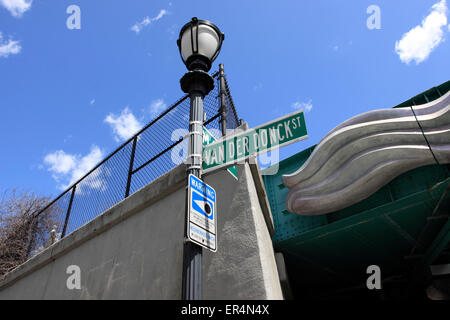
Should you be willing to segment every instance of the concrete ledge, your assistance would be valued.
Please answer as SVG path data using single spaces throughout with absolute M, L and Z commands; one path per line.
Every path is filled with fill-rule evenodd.
M 181 299 L 186 191 L 187 176 L 184 165 L 180 165 L 127 198 L 12 271 L 0 283 L 0 299 L 99 299 Z M 203 255 L 204 291 L 203 298 L 208 299 L 236 299 L 241 300 L 282 299 L 281 288 L 269 230 L 273 227 L 258 166 L 246 163 L 238 166 L 238 181 L 223 169 L 204 176 L 204 180 L 218 191 L 217 210 L 218 252 L 214 253 L 205 250 Z M 80 270 L 80 288 L 72 290 L 67 286 L 68 276 L 67 267 L 75 264 Z
M 251 172 L 255 185 L 257 193 L 266 224 L 270 235 L 272 238 L 274 235 L 274 224 L 269 202 L 261 174 L 261 171 L 256 157 L 249 158 L 249 164 Z
M 46 249 L 42 252 L 30 259 L 7 274 L 0 282 L 0 290 L 10 286 L 27 275 L 41 268 L 54 260 L 107 230 L 144 208 L 156 202 L 180 188 L 186 183 L 186 170 L 184 165 L 180 165 L 158 178 L 150 184 L 144 187 L 106 211 L 102 214 Z

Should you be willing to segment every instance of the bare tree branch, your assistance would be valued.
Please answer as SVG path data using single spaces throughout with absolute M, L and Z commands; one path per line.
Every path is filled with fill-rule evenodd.
M 59 209 L 55 207 L 49 207 L 44 211 L 40 212 L 49 202 L 51 198 L 38 196 L 31 192 L 17 191 L 14 189 L 3 194 L 0 200 L 0 277 L 2 277 L 7 273 L 30 258 L 32 254 L 49 244 L 49 239 L 52 233 L 52 239 L 50 244 L 54 242 L 55 234 L 60 227 L 57 217 Z

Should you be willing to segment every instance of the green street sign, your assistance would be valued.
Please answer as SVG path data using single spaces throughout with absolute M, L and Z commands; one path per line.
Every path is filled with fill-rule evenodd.
M 217 141 L 217 140 L 204 126 L 203 129 L 203 146 L 204 146 L 208 145 Z M 237 181 L 238 179 L 237 168 L 238 167 L 234 166 L 227 169 L 227 170 Z
M 227 136 L 220 140 L 204 146 L 203 149 L 203 159 L 202 168 L 204 173 L 232 165 L 249 157 L 270 151 L 307 138 L 307 131 L 303 111 L 301 110 L 296 112 L 272 121 L 252 129 Z

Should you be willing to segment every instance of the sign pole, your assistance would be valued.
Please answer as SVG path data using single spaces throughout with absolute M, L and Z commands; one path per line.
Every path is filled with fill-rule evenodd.
M 202 247 L 199 246 L 189 241 L 185 241 L 184 248 L 184 272 L 183 277 L 184 281 L 183 298 L 185 300 L 202 300 Z M 195 92 L 190 95 L 190 129 L 189 150 L 187 172 L 199 178 L 201 178 L 200 169 L 197 165 L 198 161 L 201 165 L 201 158 L 199 159 L 198 155 L 201 154 L 202 144 L 200 141 L 200 151 L 198 151 L 198 139 L 202 140 L 202 131 L 203 109 L 203 99 L 201 95 Z M 186 190 L 186 218 L 189 214 L 188 194 Z M 185 232 L 185 237 L 189 227 L 187 224 L 188 219 L 185 219 L 186 223 Z
M 198 70 L 187 72 L 180 81 L 181 87 L 184 92 L 188 93 L 190 97 L 189 148 L 187 163 L 187 168 L 188 176 L 191 174 L 201 179 L 202 152 L 203 136 L 203 99 L 214 87 L 214 81 L 208 73 Z M 183 257 L 183 272 L 182 295 L 183 300 L 202 300 L 202 247 L 194 243 L 187 240 L 189 207 L 188 200 L 188 195 L 186 190 L 186 200 L 185 239 Z

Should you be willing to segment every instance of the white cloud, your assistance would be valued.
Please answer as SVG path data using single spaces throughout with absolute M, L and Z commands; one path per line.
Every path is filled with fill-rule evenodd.
M 118 142 L 126 140 L 132 136 L 144 126 L 139 122 L 127 106 L 121 113 L 120 115 L 110 114 L 106 117 L 104 121 L 109 124 L 110 124 L 112 128 L 115 135 L 114 139 Z
M 130 30 L 134 31 L 137 34 L 139 34 L 144 27 L 150 24 L 151 21 L 149 17 L 147 16 L 140 22 L 138 22 L 131 27 Z
M 395 42 L 395 50 L 402 62 L 409 64 L 413 59 L 418 64 L 426 60 L 432 51 L 437 48 L 440 43 L 444 41 L 444 31 L 447 24 L 447 9 L 446 0 L 442 0 L 432 6 L 430 14 L 422 20 L 422 24 L 415 27 L 403 35 L 402 39 Z
M 152 19 L 152 21 L 156 21 L 160 20 L 163 16 L 167 14 L 167 11 L 163 9 L 162 9 L 156 17 Z
M 168 13 L 166 10 L 162 9 L 155 18 L 151 18 L 148 16 L 147 16 L 140 22 L 135 23 L 130 29 L 130 30 L 136 32 L 134 33 L 138 34 L 147 26 L 151 24 L 151 23 L 159 20 Z
M 307 102 L 298 102 L 300 101 L 294 102 L 291 106 L 292 108 L 297 110 L 302 109 L 306 112 L 310 112 L 312 109 L 313 108 L 312 101 L 310 98 Z
M 104 157 L 103 151 L 97 146 L 93 145 L 91 148 L 90 153 L 84 156 L 69 154 L 62 150 L 60 150 L 47 154 L 44 158 L 44 163 L 52 174 L 52 176 L 58 183 L 63 182 L 59 187 L 62 191 L 66 189 L 82 177 L 99 163 Z M 101 174 L 103 172 L 102 168 L 99 168 L 91 173 L 88 179 L 82 185 L 95 189 L 100 189 L 102 190 L 106 188 L 106 182 Z M 77 192 L 82 190 L 77 187 Z
M 66 154 L 62 149 L 53 153 L 46 155 L 43 162 L 49 166 L 48 170 L 56 174 L 66 174 L 70 172 L 76 165 L 76 158 L 74 155 Z
M 150 106 L 150 113 L 152 118 L 156 117 L 157 116 L 165 110 L 167 109 L 167 106 L 163 99 L 157 99 L 152 102 Z
M 6 58 L 11 54 L 16 54 L 20 53 L 21 49 L 21 47 L 19 43 L 19 41 L 14 41 L 10 39 L 7 41 L 3 41 L 3 37 L 1 31 L 0 34 L 0 57 L 2 57 Z
M 90 170 L 98 164 L 104 157 L 102 150 L 97 146 L 93 145 L 89 154 L 81 158 L 77 159 L 76 165 L 71 172 L 71 179 L 69 185 L 76 182 L 78 180 Z M 95 180 L 98 180 L 98 173 L 94 175 Z M 93 185 L 98 184 L 96 181 Z M 96 172 L 98 171 L 100 170 L 96 170 Z
M 0 5 L 1 5 L 7 9 L 14 17 L 20 17 L 24 14 L 23 13 L 30 9 L 32 4 L 32 0 L 0 0 Z

